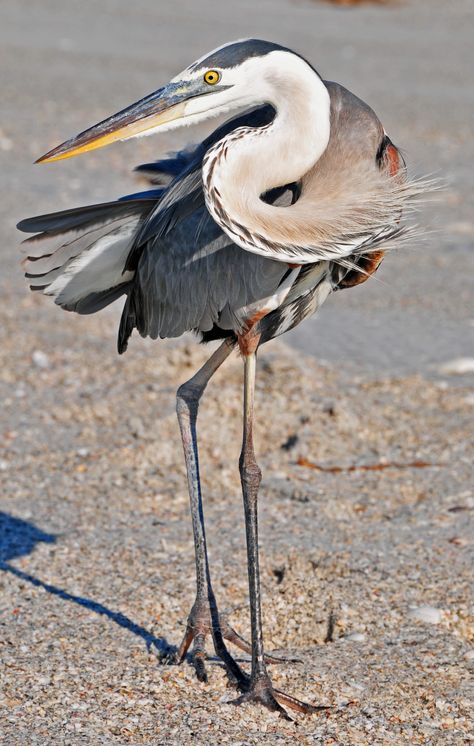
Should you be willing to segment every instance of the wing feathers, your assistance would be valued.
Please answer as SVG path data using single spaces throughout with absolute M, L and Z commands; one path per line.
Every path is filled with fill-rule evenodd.
M 18 226 L 25 231 L 43 230 L 41 234 L 32 237 L 23 242 L 22 248 L 26 256 L 23 262 L 26 277 L 32 290 L 37 290 L 54 297 L 56 303 L 66 309 L 82 313 L 92 313 L 110 303 L 125 292 L 134 274 L 125 270 L 126 261 L 143 216 L 150 210 L 154 203 L 150 200 L 136 200 L 124 203 L 118 202 L 75 209 L 22 221 Z

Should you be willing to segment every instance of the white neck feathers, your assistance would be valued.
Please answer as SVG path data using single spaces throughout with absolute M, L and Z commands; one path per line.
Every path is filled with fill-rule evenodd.
M 244 238 L 246 230 L 252 234 L 260 232 L 269 220 L 276 231 L 278 222 L 288 217 L 288 208 L 271 206 L 261 201 L 261 195 L 270 189 L 300 180 L 317 162 L 327 147 L 330 134 L 330 98 L 327 88 L 317 74 L 302 58 L 290 53 L 277 51 L 252 61 L 258 81 L 255 85 L 255 103 L 270 103 L 277 113 L 271 124 L 263 128 L 239 128 L 223 139 L 207 153 L 203 166 L 203 181 L 207 206 L 216 221 L 231 238 L 243 248 L 249 248 L 249 240 Z M 244 234 L 232 229 L 233 224 L 244 227 Z

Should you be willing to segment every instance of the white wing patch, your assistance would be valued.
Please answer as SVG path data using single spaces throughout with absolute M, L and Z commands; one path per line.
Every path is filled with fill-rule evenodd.
M 139 216 L 129 216 L 97 229 L 82 231 L 80 228 L 60 236 L 48 235 L 26 242 L 28 257 L 24 262 L 26 277 L 32 289 L 42 290 L 44 294 L 54 297 L 57 304 L 68 307 L 91 294 L 101 292 L 125 283 L 133 278 L 134 272 L 124 272 L 124 267 L 140 220 Z

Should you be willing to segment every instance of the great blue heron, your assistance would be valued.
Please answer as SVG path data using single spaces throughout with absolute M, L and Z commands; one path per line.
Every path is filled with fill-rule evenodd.
M 262 633 L 257 524 L 257 497 L 261 474 L 255 458 L 252 431 L 257 350 L 261 344 L 289 330 L 317 310 L 332 291 L 363 283 L 377 268 L 388 244 L 402 236 L 401 215 L 409 200 L 420 191 L 420 185 L 407 180 L 404 162 L 373 111 L 362 101 L 337 83 L 323 81 L 311 64 L 292 50 L 267 41 L 243 40 L 223 46 L 196 61 L 164 87 L 50 151 L 39 162 L 57 161 L 117 141 L 187 125 L 238 110 L 240 114 L 218 128 L 202 143 L 165 160 L 141 167 L 160 187 L 112 202 L 26 219 L 19 224 L 20 231 L 41 233 L 26 240 L 26 275 L 31 287 L 53 297 L 58 306 L 82 314 L 94 313 L 124 294 L 126 298 L 119 329 L 118 350 L 123 353 L 134 327 L 143 337 L 176 337 L 192 329 L 205 341 L 224 339 L 202 368 L 177 391 L 177 409 L 186 462 L 196 556 L 197 592 L 177 659 L 182 661 L 192 641 L 197 677 L 205 680 L 205 634 L 212 633 L 215 649 L 243 691 L 240 700 L 260 702 L 286 715 L 282 704 L 306 713 L 316 709 L 274 689 L 267 672 Z M 219 617 L 210 579 L 200 486 L 196 426 L 199 401 L 208 381 L 237 344 L 244 361 L 244 422 L 240 469 L 245 515 L 251 626 L 251 647 Z M 251 676 L 247 676 L 227 651 L 224 636 L 252 653 Z

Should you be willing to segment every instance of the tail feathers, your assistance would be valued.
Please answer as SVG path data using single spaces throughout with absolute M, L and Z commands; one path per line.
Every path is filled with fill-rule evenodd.
M 21 221 L 17 224 L 17 228 L 21 231 L 27 233 L 32 233 L 45 232 L 49 233 L 56 232 L 61 232 L 81 226 L 92 225 L 97 221 L 103 223 L 112 218 L 116 218 L 122 215 L 129 214 L 133 209 L 129 204 L 114 201 L 110 202 L 65 210 L 25 219 Z
M 118 353 L 123 354 L 127 349 L 128 345 L 128 341 L 136 325 L 136 316 L 134 306 L 133 293 L 128 295 L 126 302 L 123 309 L 119 328 L 117 344 Z
M 157 338 L 150 333 L 150 314 L 152 311 L 147 300 L 147 294 L 144 293 L 139 283 L 131 283 L 127 293 L 127 299 L 122 312 L 118 335 L 118 351 L 120 355 L 125 352 L 128 346 L 128 341 L 135 327 L 142 337 L 151 336 Z
M 145 292 L 138 281 L 130 284 L 127 290 L 127 299 L 124 305 L 121 317 L 119 328 L 117 346 L 119 354 L 123 353 L 127 350 L 129 338 L 135 328 L 142 337 L 150 336 L 155 339 L 160 335 L 159 329 L 155 333 L 151 325 L 151 319 L 153 316 L 153 312 L 157 310 L 156 306 L 146 291 Z M 150 306 L 150 299 L 152 302 Z M 168 334 L 165 336 L 172 336 Z
M 34 236 L 23 242 L 25 275 L 32 289 L 54 297 L 56 303 L 66 309 L 83 314 L 93 313 L 112 302 L 126 291 L 134 275 L 133 271 L 125 271 L 125 264 L 134 240 L 143 219 L 153 207 L 153 199 L 110 203 L 56 213 L 22 221 L 18 227 L 25 232 L 42 231 L 39 235 Z

